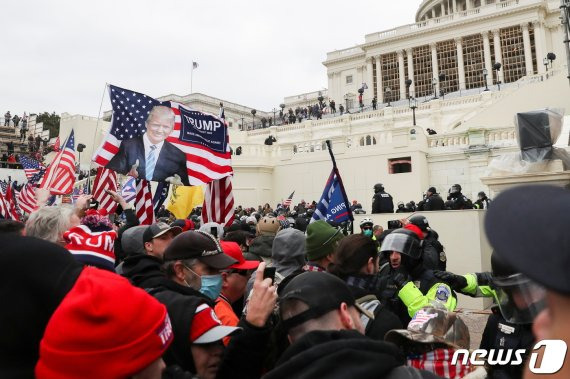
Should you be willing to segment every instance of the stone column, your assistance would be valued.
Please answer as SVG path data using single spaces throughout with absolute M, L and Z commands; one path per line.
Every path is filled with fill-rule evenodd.
M 500 41 L 500 31 L 499 29 L 495 29 L 493 30 L 492 31 L 494 40 L 494 44 L 495 62 L 492 63 L 500 62 L 502 64 L 503 64 L 502 59 L 502 53 Z M 502 66 L 498 73 L 498 80 L 502 83 L 504 83 L 504 65 L 502 65 Z
M 432 18 L 435 18 L 436 16 L 435 12 L 435 8 L 433 6 L 431 10 Z
M 400 90 L 400 99 L 406 99 L 405 75 L 404 66 L 404 62 L 403 51 L 400 50 L 397 52 L 398 56 L 399 76 Z
M 535 44 L 537 64 L 537 69 L 538 73 L 544 73 L 546 70 L 543 64 L 543 60 L 546 56 L 545 38 L 543 25 L 541 21 L 534 21 L 533 23 Z
M 376 70 L 377 90 L 376 95 L 378 103 L 379 104 L 383 103 L 384 96 L 383 92 L 382 77 L 381 60 L 381 56 L 379 55 L 375 57 L 376 61 Z
M 431 43 L 430 46 L 431 50 L 432 66 L 432 70 L 433 78 L 437 78 L 436 91 L 436 92 L 439 97 L 440 92 L 439 71 L 438 67 L 437 48 L 437 44 L 435 43 Z
M 374 58 L 370 57 L 366 59 L 366 69 L 367 73 L 366 78 L 366 83 L 368 87 L 368 88 L 365 92 L 366 100 L 367 98 L 370 103 L 374 95 L 373 74 L 373 66 L 372 62 Z
M 466 8 L 466 10 L 468 10 L 472 9 L 472 5 L 471 0 L 465 0 Z
M 526 75 L 533 75 L 533 68 L 532 55 L 528 23 L 522 23 L 521 26 L 523 37 L 524 50 L 525 60 Z
M 459 88 L 461 90 L 465 90 L 466 88 L 465 77 L 464 65 L 463 52 L 462 45 L 462 41 L 461 37 L 456 37 L 458 38 L 455 38 L 457 53 L 458 70 Z
M 453 13 L 457 13 L 457 0 L 452 0 L 452 5 Z
M 446 12 L 445 11 L 445 5 L 443 0 L 440 5 L 441 7 L 441 16 L 445 16 Z
M 412 48 L 407 48 L 409 49 L 406 49 L 407 56 L 408 70 L 408 79 L 412 79 L 412 83 L 410 87 L 410 94 L 411 98 L 416 96 L 415 89 L 414 71 L 413 60 L 413 52 Z
M 494 73 L 493 73 L 491 56 L 490 47 L 489 35 L 487 31 L 486 31 L 482 33 L 483 40 L 484 54 L 485 69 L 486 68 L 488 74 L 486 80 L 487 80 L 487 84 L 488 86 L 492 86 L 493 82 L 493 77 Z

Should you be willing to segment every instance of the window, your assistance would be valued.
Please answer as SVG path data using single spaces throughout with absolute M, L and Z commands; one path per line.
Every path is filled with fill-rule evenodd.
M 475 35 L 467 36 L 463 38 L 463 47 L 464 69 L 466 84 L 466 89 L 485 87 L 483 72 L 483 68 L 485 67 L 484 58 L 483 38 L 481 34 L 477 34 Z
M 454 39 L 437 43 L 437 54 L 439 70 L 439 73 L 445 75 L 444 81 L 440 83 L 440 89 L 447 93 L 458 91 L 459 87 L 458 82 L 457 53 L 457 50 Z
M 431 50 L 428 44 L 420 47 L 413 48 L 413 54 L 412 58 L 414 71 L 414 79 L 415 96 L 416 98 L 431 95 L 433 92 L 432 78 L 433 79 L 432 71 Z
M 389 168 L 389 173 L 391 174 L 408 173 L 412 172 L 412 162 L 411 157 L 402 157 L 400 158 L 396 158 L 390 159 L 388 160 Z
M 347 75 L 346 78 L 346 84 L 352 84 L 353 80 L 353 76 L 351 75 Z
M 384 102 L 400 100 L 399 75 L 399 63 L 397 53 L 390 53 L 381 56 L 382 91 L 384 95 Z M 386 91 L 388 87 L 391 91 Z
M 526 71 L 522 30 L 520 26 L 515 26 L 500 30 L 500 36 L 502 56 L 503 60 L 501 70 L 503 70 L 504 79 L 505 83 L 510 83 L 516 81 L 526 74 Z

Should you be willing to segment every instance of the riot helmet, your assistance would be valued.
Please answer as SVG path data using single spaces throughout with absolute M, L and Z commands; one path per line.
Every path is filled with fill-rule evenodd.
M 408 218 L 408 221 L 412 224 L 418 226 L 423 232 L 427 232 L 430 228 L 428 221 L 426 217 L 422 215 L 417 214 Z
M 450 190 L 450 194 L 459 193 L 462 191 L 462 187 L 458 184 L 453 184 Z
M 421 256 L 421 242 L 417 235 L 411 231 L 406 229 L 401 228 L 395 230 L 384 238 L 380 249 L 382 253 L 390 253 L 394 251 L 414 259 L 419 259 Z
M 379 183 L 378 183 L 374 185 L 374 191 L 375 193 L 384 191 L 384 187 L 383 184 Z
M 534 319 L 546 306 L 545 296 L 547 291 L 540 285 L 508 265 L 494 252 L 491 257 L 491 261 L 493 280 L 492 280 L 496 295 L 496 300 L 502 315 L 507 322 L 519 324 L 528 324 L 532 323 Z

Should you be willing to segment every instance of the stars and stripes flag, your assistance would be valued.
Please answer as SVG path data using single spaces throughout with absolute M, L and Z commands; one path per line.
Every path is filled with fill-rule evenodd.
M 60 137 L 58 136 L 55 141 L 53 147 L 54 151 L 56 152 L 60 151 Z
M 76 179 L 75 170 L 75 148 L 74 131 L 72 130 L 66 142 L 64 147 L 55 157 L 46 170 L 41 183 L 40 188 L 49 190 L 52 195 L 63 195 L 72 193 L 74 184 Z
M 294 196 L 295 191 L 293 191 L 289 197 L 282 202 L 283 207 L 287 208 L 291 206 L 293 196 Z
M 1 191 L 0 192 L 0 215 L 6 219 L 10 219 L 14 220 L 19 221 L 20 218 L 16 208 L 15 200 L 13 195 L 13 191 L 11 183 L 6 181 L 0 182 Z
M 231 177 L 229 176 L 222 179 L 213 181 L 207 185 L 204 197 L 204 201 L 202 209 L 202 217 L 203 223 L 214 222 L 221 224 L 223 226 L 231 225 L 234 218 L 234 201 L 232 189 Z
M 72 200 L 74 204 L 82 193 L 82 191 L 80 187 L 74 187 L 73 191 L 72 192 Z
M 106 190 L 116 192 L 118 186 L 117 173 L 111 170 L 103 167 L 98 167 L 96 176 L 94 180 L 92 192 L 93 198 L 99 202 L 99 210 L 104 209 L 109 214 L 114 214 L 118 204 L 113 199 L 113 198 Z
M 29 214 L 36 210 L 38 206 L 37 203 L 34 186 L 28 182 L 24 186 L 17 196 L 18 205 L 20 209 Z
M 216 116 L 192 110 L 178 103 L 169 101 L 161 102 L 141 93 L 109 85 L 109 90 L 113 111 L 110 131 L 92 160 L 101 166 L 106 166 L 112 158 L 116 155 L 123 140 L 134 138 L 143 135 L 146 131 L 145 121 L 153 107 L 159 105 L 170 107 L 175 115 L 175 122 L 173 131 L 166 140 L 185 153 L 189 185 L 201 185 L 232 174 L 231 159 L 227 126 L 224 121 Z
M 158 212 L 165 201 L 168 195 L 170 186 L 170 183 L 166 182 L 160 182 L 157 187 L 156 190 L 155 194 L 153 198 L 154 210 L 156 216 Z
M 136 215 L 139 220 L 139 225 L 150 225 L 155 222 L 154 213 L 150 183 L 148 180 L 141 179 L 137 181 L 135 203 L 135 211 Z
M 41 163 L 36 160 L 26 156 L 22 155 L 18 158 L 24 170 L 26 176 L 28 180 L 32 179 L 32 177 L 36 174 L 40 172 L 40 170 L 45 169 L 45 168 Z
M 129 202 L 135 199 L 136 193 L 136 179 L 133 177 L 129 177 L 122 186 L 121 195 L 126 202 Z

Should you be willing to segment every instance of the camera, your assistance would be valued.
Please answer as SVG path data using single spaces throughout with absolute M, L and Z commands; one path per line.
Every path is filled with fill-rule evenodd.
M 388 223 L 388 229 L 397 229 L 402 227 L 403 226 L 400 220 L 389 220 Z

